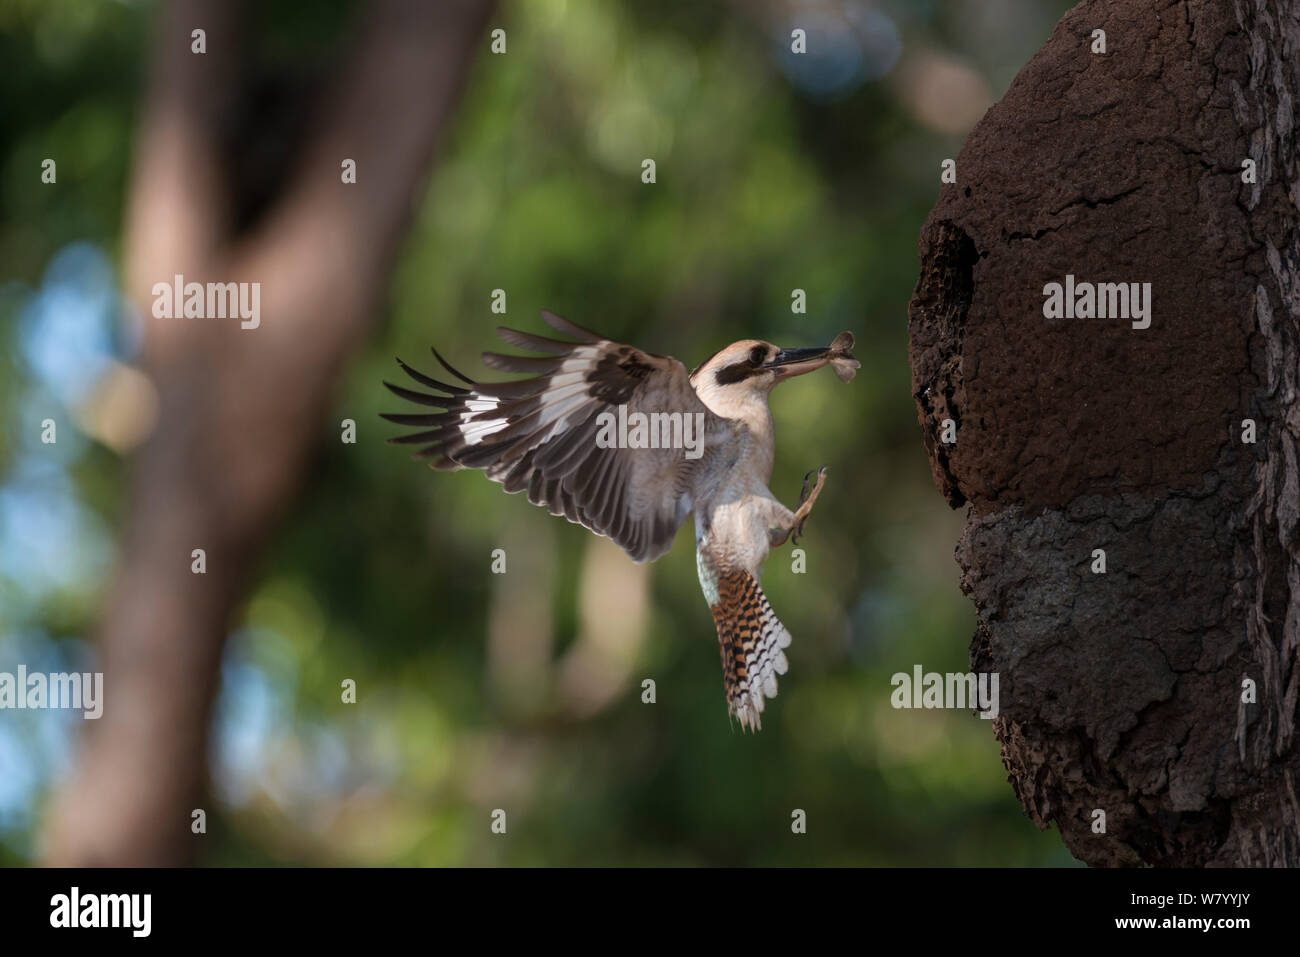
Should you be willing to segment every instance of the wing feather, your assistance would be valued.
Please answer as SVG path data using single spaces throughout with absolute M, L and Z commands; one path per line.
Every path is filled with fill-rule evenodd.
M 483 363 L 500 371 L 524 373 L 532 378 L 502 382 L 477 382 L 461 374 L 433 349 L 439 365 L 465 386 L 446 383 L 397 360 L 403 372 L 426 392 L 384 382 L 398 398 L 443 411 L 428 414 L 384 413 L 383 419 L 420 430 L 388 441 L 419 446 L 412 458 L 431 460 L 429 466 L 439 470 L 478 468 L 511 493 L 526 491 L 529 501 L 614 540 L 638 561 L 656 558 L 670 547 L 714 455 L 722 454 L 735 433 L 736 424 L 712 414 L 699 399 L 681 362 L 609 340 L 546 311 L 542 317 L 551 328 L 575 341 L 564 341 L 500 327 L 497 332 L 503 342 L 544 355 L 527 357 L 485 352 Z M 674 413 L 703 416 L 702 455 L 692 459 L 680 448 L 603 448 L 597 445 L 602 413 L 617 415 L 620 404 L 631 414 Z

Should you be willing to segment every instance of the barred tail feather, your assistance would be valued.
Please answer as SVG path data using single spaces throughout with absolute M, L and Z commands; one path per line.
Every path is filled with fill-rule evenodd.
M 743 728 L 761 729 L 760 713 L 764 710 L 765 698 L 776 697 L 778 676 L 786 673 L 789 665 L 783 650 L 791 644 L 791 635 L 774 613 L 757 581 L 749 572 L 741 570 L 716 573 L 716 600 L 711 605 L 719 640 L 728 710 L 738 718 Z

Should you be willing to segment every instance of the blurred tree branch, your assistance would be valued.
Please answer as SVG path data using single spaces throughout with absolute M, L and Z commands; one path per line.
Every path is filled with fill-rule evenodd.
M 126 287 L 144 319 L 143 361 L 161 396 L 161 418 L 134 465 L 120 564 L 96 633 L 105 679 L 105 715 L 89 727 L 77 771 L 60 792 L 47 823 L 46 861 L 55 865 L 163 865 L 190 862 L 199 848 L 190 830 L 191 809 L 203 806 L 209 726 L 223 644 L 277 518 L 302 488 L 340 370 L 377 321 L 389 270 L 434 151 L 443 139 L 493 3 L 489 0 L 454 0 L 432 4 L 375 2 L 298 155 L 300 163 L 256 222 L 238 230 L 229 159 L 220 145 L 240 109 L 238 55 L 243 36 L 237 5 L 216 0 L 185 0 L 164 9 L 155 46 L 130 189 L 124 247 Z M 177 274 L 189 281 L 261 282 L 261 327 L 245 330 L 235 321 L 153 318 L 151 288 Z M 191 53 L 191 30 L 206 30 L 207 53 Z M 340 182 L 345 157 L 357 161 L 357 183 Z M 190 554 L 205 549 L 207 574 L 192 574 Z

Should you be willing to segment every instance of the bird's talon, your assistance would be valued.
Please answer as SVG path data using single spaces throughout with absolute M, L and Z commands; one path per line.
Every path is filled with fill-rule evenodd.
M 811 477 L 816 469 L 807 471 L 804 477 L 797 505 L 801 505 L 807 500 L 809 489 L 809 481 Z
M 805 518 L 797 522 L 793 528 L 791 534 L 792 544 L 796 546 L 798 545 L 799 538 L 804 535 L 804 530 L 806 522 L 806 516 Z

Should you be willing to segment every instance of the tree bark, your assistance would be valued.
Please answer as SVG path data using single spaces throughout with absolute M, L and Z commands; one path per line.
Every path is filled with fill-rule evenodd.
M 1295 151 L 1295 105 L 1300 94 L 1300 0 L 1114 0 L 1075 7 L 970 136 L 920 238 L 921 273 L 909 311 L 913 386 L 935 480 L 953 508 L 970 503 L 957 557 L 980 620 L 970 649 L 973 669 L 1000 673 L 1001 715 L 994 723 L 1011 783 L 1030 818 L 1043 828 L 1055 822 L 1072 854 L 1091 865 L 1300 865 L 1300 809 L 1295 729 L 1300 649 L 1300 170 Z M 1045 319 L 1044 287 L 1069 275 L 1081 282 L 1151 282 L 1151 327 L 1113 318 Z M 1257 442 L 1242 441 L 1246 419 L 1256 422 Z M 956 443 L 941 440 L 947 418 L 957 426 Z M 1255 702 L 1242 701 L 1245 678 L 1258 687 Z M 1097 29 L 1105 31 L 1106 53 L 1092 52 Z M 1105 552 L 1106 572 L 1093 572 L 1096 548 Z M 1246 159 L 1254 160 L 1255 183 L 1242 180 Z
M 96 636 L 105 683 L 105 715 L 88 730 L 77 771 L 58 797 L 47 825 L 47 862 L 101 866 L 177 864 L 194 860 L 200 845 L 190 827 L 192 810 L 203 806 L 210 718 L 224 640 L 278 517 L 304 484 L 338 377 L 348 356 L 376 325 L 389 268 L 433 154 L 455 106 L 492 4 L 489 0 L 457 0 L 428 4 L 383 0 L 373 4 L 350 61 L 320 102 L 320 113 L 297 152 L 299 162 L 246 228 L 239 224 L 239 155 L 265 150 L 278 131 L 240 114 L 242 38 L 235 6 L 222 0 L 192 0 L 168 6 L 159 27 L 128 204 L 125 246 L 126 287 L 144 320 L 143 362 L 161 397 L 159 422 L 135 462 L 120 563 Z M 239 321 L 153 318 L 151 287 L 180 273 L 189 281 L 261 283 L 261 326 L 242 330 Z M 206 29 L 207 53 L 191 53 L 191 30 Z M 191 573 L 191 551 L 206 551 L 206 574 Z M 341 182 L 343 159 L 357 161 L 356 183 Z

